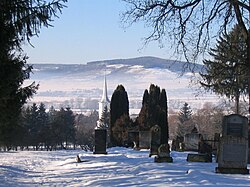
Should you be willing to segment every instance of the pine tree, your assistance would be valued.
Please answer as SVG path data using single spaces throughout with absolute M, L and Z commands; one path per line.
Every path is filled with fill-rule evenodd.
M 220 95 L 224 95 L 230 99 L 234 99 L 236 103 L 236 113 L 239 113 L 239 98 L 241 94 L 248 95 L 248 80 L 249 74 L 247 66 L 247 48 L 246 39 L 242 31 L 237 24 L 228 35 L 223 35 L 218 38 L 216 47 L 211 49 L 209 54 L 214 58 L 211 60 L 204 60 L 203 62 L 206 68 L 205 73 L 201 74 L 203 80 L 199 83 L 207 90 L 211 90 L 216 93 Z
M 110 123 L 109 125 L 110 121 L 110 112 L 108 110 L 107 106 L 105 106 L 101 116 L 101 119 L 99 120 L 99 124 L 98 128 L 101 129 L 109 129 L 110 127 Z
M 14 0 L 9 1 L 5 0 L 0 2 L 0 146 L 10 147 L 18 143 L 17 134 L 20 134 L 20 126 L 18 122 L 21 112 L 22 107 L 26 102 L 36 91 L 38 87 L 34 82 L 27 86 L 22 85 L 27 78 L 28 80 L 33 67 L 27 64 L 27 56 L 23 55 L 21 46 L 25 41 L 29 41 L 32 36 L 38 35 L 42 26 L 49 27 L 53 16 L 56 16 L 58 10 L 60 12 L 64 5 L 60 2 L 66 2 L 66 0 L 59 0 L 48 3 L 38 0 L 24 0 L 26 1 Z
M 191 108 L 188 103 L 185 102 L 183 106 L 180 110 L 178 116 L 180 123 L 184 123 L 186 121 L 190 120 L 192 115 L 192 111 Z
M 24 129 L 23 143 L 21 143 L 25 146 L 32 146 L 35 148 L 33 149 L 38 149 L 39 135 L 39 129 L 40 127 L 38 117 L 38 108 L 36 104 L 34 102 L 32 105 L 25 108 L 22 113 L 22 125 Z
M 185 137 L 183 136 L 191 130 L 189 129 L 193 127 L 193 126 L 191 118 L 192 118 L 192 112 L 191 108 L 188 103 L 185 102 L 183 106 L 180 110 L 178 114 L 178 121 L 179 121 L 177 125 L 177 132 L 176 132 L 178 137 Z
M 22 107 L 25 103 L 27 99 L 35 93 L 37 89 L 37 85 L 33 83 L 28 86 L 22 86 L 23 82 L 28 79 L 32 68 L 26 64 L 26 56 L 17 55 L 13 52 L 8 51 L 8 49 L 4 49 L 0 45 L 0 145 L 6 146 L 10 146 L 15 143 L 13 142 L 16 138 L 19 131 L 19 126 L 18 122 L 21 112 Z M 0 36 L 1 34 L 1 27 L 0 29 Z
M 50 135 L 49 132 L 50 128 L 49 130 L 49 124 L 48 113 L 46 111 L 45 105 L 42 103 L 41 102 L 38 108 L 38 115 L 37 120 L 39 128 L 38 131 L 39 129 L 38 136 L 39 142 L 44 144 L 47 147 L 50 137 L 48 136 Z

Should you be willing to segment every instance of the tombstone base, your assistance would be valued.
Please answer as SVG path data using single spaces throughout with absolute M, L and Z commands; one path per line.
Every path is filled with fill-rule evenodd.
M 93 154 L 107 154 L 107 152 L 105 151 L 97 151 L 93 152 Z
M 139 147 L 135 147 L 132 149 L 139 151 L 141 149 Z
M 158 155 L 158 151 L 156 152 L 150 152 L 149 157 L 153 156 L 154 155 Z
M 154 162 L 160 163 L 164 162 L 173 163 L 173 158 L 171 157 L 155 157 Z
M 187 159 L 188 162 L 212 162 L 212 156 L 208 154 L 188 154 Z
M 248 162 L 246 163 L 250 164 L 250 146 L 248 149 Z M 250 137 L 248 139 L 250 142 Z M 249 141 L 248 143 L 250 143 Z
M 229 174 L 249 174 L 249 170 L 246 168 L 228 168 L 216 167 L 215 171 L 216 173 Z

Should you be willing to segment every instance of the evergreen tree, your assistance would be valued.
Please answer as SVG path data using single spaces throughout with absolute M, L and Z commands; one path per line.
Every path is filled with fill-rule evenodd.
M 190 120 L 192 115 L 192 111 L 191 108 L 188 103 L 185 102 L 183 106 L 180 110 L 178 115 L 179 117 L 178 116 L 180 123 L 182 123 L 183 125 L 184 122 Z
M 97 111 L 93 111 L 90 115 L 86 116 L 82 114 L 78 114 L 75 119 L 76 138 L 77 144 L 80 145 L 82 149 L 88 149 L 92 150 L 94 146 L 94 134 L 95 124 L 98 119 L 98 113 Z
M 107 106 L 105 106 L 101 116 L 101 119 L 99 120 L 99 124 L 98 128 L 101 129 L 106 129 L 108 130 L 110 126 L 110 112 L 108 110 Z
M 160 105 L 161 109 L 160 114 L 160 120 L 159 125 L 161 128 L 161 144 L 167 144 L 168 142 L 169 136 L 168 119 L 168 113 L 167 102 L 167 98 L 165 89 L 162 89 L 161 93 L 160 94 Z
M 55 135 L 56 144 L 62 145 L 61 146 L 61 148 L 66 149 L 67 149 L 68 143 L 75 143 L 75 135 L 74 120 L 74 116 L 72 110 L 69 109 L 71 108 L 66 108 L 66 110 L 63 108 L 61 108 L 60 111 L 56 111 L 54 118 L 52 122 L 52 130 L 54 137 Z
M 49 3 L 39 0 L 27 0 L 23 1 L 17 0 L 12 0 L 10 1 L 4 0 L 0 2 L 0 145 L 9 147 L 18 142 L 17 138 L 21 131 L 18 122 L 21 112 L 21 107 L 25 104 L 27 99 L 31 97 L 36 91 L 38 87 L 33 83 L 27 86 L 23 85 L 24 80 L 29 79 L 32 68 L 32 66 L 26 64 L 27 57 L 23 55 L 21 45 L 25 40 L 29 41 L 32 36 L 38 34 L 42 26 L 50 26 L 51 17 L 55 16 L 58 9 L 60 12 L 63 7 L 62 2 L 66 2 L 66 0 L 60 0 Z
M 128 138 L 128 132 L 131 128 L 132 126 L 132 122 L 128 115 L 127 114 L 123 114 L 125 115 L 120 116 L 120 118 L 116 120 L 116 121 L 112 129 L 113 133 L 113 138 L 112 143 L 116 145 L 117 146 L 126 146 Z
M 241 94 L 248 95 L 248 82 L 247 78 L 249 74 L 247 70 L 247 45 L 245 36 L 242 30 L 237 24 L 228 35 L 224 34 L 217 40 L 217 44 L 215 48 L 212 48 L 209 54 L 213 57 L 213 60 L 204 60 L 203 62 L 206 68 L 205 74 L 201 74 L 203 81 L 200 82 L 203 87 L 207 90 L 211 90 L 216 93 L 220 95 L 224 95 L 231 99 L 235 99 L 236 105 L 236 113 L 239 113 L 239 98 Z
M 37 139 L 38 138 L 40 143 L 41 143 L 47 147 L 48 145 L 48 141 L 50 137 L 49 136 L 49 124 L 48 113 L 46 113 L 46 109 L 44 104 L 42 103 L 41 102 L 38 108 L 38 115 L 37 120 L 39 128 L 38 129 L 38 135 Z
M 22 107 L 25 103 L 27 99 L 33 95 L 36 91 L 37 87 L 34 82 L 28 86 L 22 86 L 23 82 L 28 79 L 31 71 L 31 67 L 26 64 L 26 57 L 21 55 L 17 55 L 13 52 L 9 51 L 9 49 L 5 49 L 0 44 L 0 145 L 6 146 L 10 146 L 15 142 L 11 142 L 16 139 L 17 135 L 20 131 L 18 130 L 20 126 L 19 126 L 18 122 L 21 112 Z M 0 36 L 2 31 L 0 26 Z
M 116 145 L 119 143 L 115 141 L 114 135 L 115 135 L 113 131 L 116 122 L 121 116 L 125 115 L 129 116 L 129 107 L 128 96 L 126 91 L 123 85 L 118 85 L 116 89 L 112 95 L 111 99 L 110 108 L 110 130 L 111 130 L 110 134 L 110 138 L 111 144 Z
M 142 106 L 147 105 L 149 101 L 149 94 L 147 88 L 144 92 L 143 97 Z
M 150 130 L 151 127 L 155 125 L 159 125 L 161 128 L 161 143 L 163 144 L 168 143 L 169 134 L 168 130 L 167 111 L 167 100 L 166 93 L 165 89 L 159 90 L 161 89 L 157 85 L 151 84 L 148 93 L 148 89 L 144 91 L 142 108 L 137 119 L 136 118 L 136 123 L 139 124 L 139 129 L 142 130 Z
M 72 110 L 68 107 L 66 109 L 65 115 L 65 119 L 66 133 L 65 131 L 66 137 L 65 139 L 66 143 L 66 148 L 68 142 L 73 144 L 74 146 L 75 144 L 75 125 L 74 127 L 75 121 L 75 115 L 74 115 Z
M 161 108 L 165 110 L 166 112 L 167 110 L 167 101 L 166 90 L 164 89 L 163 88 L 160 94 L 160 104 Z
M 152 107 L 153 106 L 159 105 L 160 99 L 159 100 L 160 94 L 160 87 L 156 86 L 158 85 L 151 84 L 149 90 L 149 95 L 150 95 L 149 99 L 149 103 Z
M 192 112 L 191 108 L 188 103 L 184 102 L 186 103 L 184 103 L 182 108 L 180 108 L 180 110 L 178 114 L 178 118 L 177 131 L 176 133 L 179 138 L 183 138 L 186 133 L 190 132 L 191 128 L 193 128 L 193 124 L 191 119 L 192 117 Z
M 5 44 L 0 46 L 5 46 L 6 42 L 11 42 L 12 48 L 17 48 L 21 49 L 21 45 L 23 41 L 30 41 L 30 38 L 35 35 L 39 35 L 41 27 L 47 27 L 51 26 L 50 22 L 52 22 L 54 17 L 58 17 L 57 14 L 59 11 L 61 14 L 62 8 L 66 7 L 64 4 L 68 0 L 55 0 L 51 2 L 47 2 L 42 0 L 22 0 L 24 1 L 17 0 L 13 0 L 9 1 L 3 0 L 5 1 L 0 1 L 0 21 L 1 29 L 8 37 L 6 38 L 1 35 L 0 40 L 1 44 Z
M 23 110 L 22 121 L 22 125 L 24 129 L 23 145 L 29 147 L 27 146 L 32 146 L 35 148 L 33 149 L 38 149 L 38 145 L 39 129 L 40 128 L 38 120 L 38 108 L 36 104 L 34 103 L 31 105 L 33 106 L 29 106 Z
M 56 127 L 54 126 L 58 125 L 56 123 L 57 116 L 57 112 L 53 106 L 52 105 L 49 109 L 48 116 L 48 124 L 47 141 L 47 150 L 52 150 L 52 148 L 56 146 L 58 142 L 58 138 L 59 139 L 56 132 Z

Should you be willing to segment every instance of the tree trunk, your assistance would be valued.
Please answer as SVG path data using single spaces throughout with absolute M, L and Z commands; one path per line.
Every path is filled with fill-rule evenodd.
M 248 94 L 249 100 L 248 119 L 249 125 L 250 123 L 250 29 L 246 21 L 246 24 L 244 23 L 243 16 L 240 11 L 239 2 L 237 1 L 231 1 L 232 5 L 233 5 L 236 17 L 238 23 L 242 28 L 244 30 L 247 37 L 247 62 L 246 67 L 248 71 L 248 74 L 246 78 L 248 81 Z M 248 6 L 250 6 L 250 0 L 248 2 Z M 250 10 L 249 12 L 249 20 L 250 18 Z
M 250 126 L 250 31 L 249 29 L 247 36 L 247 61 L 248 75 L 247 80 L 248 78 L 248 90 L 249 104 L 248 103 L 249 108 L 248 113 L 249 117 L 248 115 L 248 123 Z

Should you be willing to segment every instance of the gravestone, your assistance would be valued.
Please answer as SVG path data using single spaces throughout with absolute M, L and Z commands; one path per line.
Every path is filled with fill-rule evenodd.
M 151 127 L 151 139 L 150 152 L 149 156 L 151 157 L 153 155 L 158 155 L 158 149 L 161 144 L 161 130 L 159 126 L 158 125 L 154 125 L 156 126 Z
M 198 133 L 199 132 L 193 130 L 193 132 L 189 133 L 184 136 L 184 139 L 185 151 L 198 151 L 199 142 L 202 137 L 202 135 Z
M 158 149 L 158 154 L 155 158 L 154 161 L 158 163 L 167 162 L 172 163 L 173 161 L 172 157 L 170 155 L 170 148 L 168 144 L 161 144 Z
M 150 148 L 151 140 L 151 132 L 149 131 L 139 131 L 139 148 L 142 149 L 148 149 Z
M 248 132 L 248 164 L 250 164 L 250 129 Z
M 190 153 L 187 155 L 187 161 L 190 162 L 212 162 L 212 146 L 210 145 L 201 138 L 199 142 L 198 154 Z
M 182 136 L 175 136 L 177 137 L 173 139 L 172 144 L 171 150 L 174 151 L 184 151 L 184 145 L 183 147 L 184 143 L 184 137 Z
M 203 153 L 195 154 L 191 154 L 191 153 L 187 155 L 187 161 L 190 162 L 212 162 L 212 157 L 208 154 Z
M 106 129 L 95 129 L 95 141 L 94 154 L 107 154 L 106 150 L 107 138 L 107 133 Z
M 139 145 L 139 131 L 129 131 L 128 134 L 128 143 L 129 147 L 131 147 L 135 149 L 138 149 Z
M 234 114 L 227 116 L 224 117 L 223 122 L 222 131 L 222 135 L 220 139 L 219 148 L 218 163 L 218 167 L 216 167 L 216 172 L 218 173 L 235 174 L 248 174 L 249 170 L 247 169 L 248 151 L 248 119 L 245 117 L 240 115 Z

